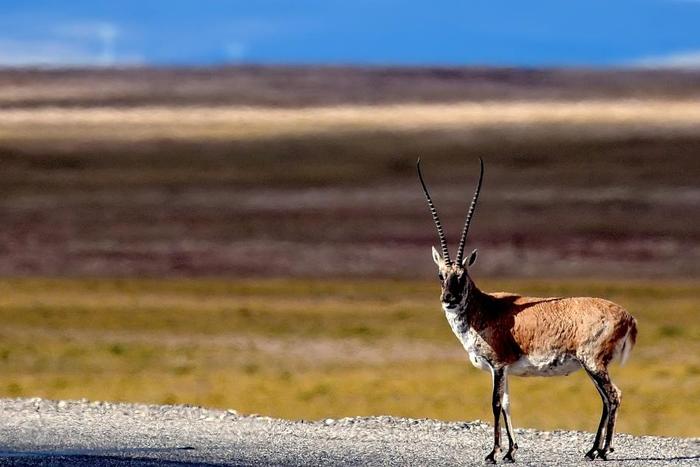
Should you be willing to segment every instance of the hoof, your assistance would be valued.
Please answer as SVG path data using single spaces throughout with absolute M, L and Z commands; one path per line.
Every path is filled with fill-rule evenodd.
M 498 455 L 500 451 L 500 449 L 495 449 L 488 455 L 487 455 L 485 459 L 486 463 L 492 464 L 496 464 L 497 463 L 496 459 L 496 455 Z
M 509 447 L 507 454 L 503 457 L 503 461 L 509 463 L 514 463 L 515 461 L 514 456 L 515 452 L 518 448 L 518 444 L 513 444 L 513 445 Z
M 592 449 L 588 451 L 585 455 L 586 459 L 593 461 L 597 457 L 598 451 L 596 448 L 592 448 Z
M 598 449 L 599 448 L 593 448 L 586 453 L 585 457 L 589 460 L 594 460 L 597 458 L 604 460 L 608 460 L 608 453 L 613 452 L 614 449 L 610 448 L 606 449 L 602 448 Z

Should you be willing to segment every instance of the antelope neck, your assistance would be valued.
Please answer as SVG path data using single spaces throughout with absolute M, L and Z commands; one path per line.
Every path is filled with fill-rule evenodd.
M 473 282 L 470 277 L 468 282 L 466 296 L 464 304 L 459 306 L 457 312 L 457 317 L 461 320 L 465 320 L 468 325 L 470 320 L 470 315 L 469 310 L 475 303 L 477 299 L 481 292 L 478 288 Z

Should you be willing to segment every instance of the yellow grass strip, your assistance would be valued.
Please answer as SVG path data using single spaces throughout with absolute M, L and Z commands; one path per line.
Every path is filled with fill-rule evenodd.
M 600 131 L 612 126 L 616 130 L 654 129 L 660 131 L 676 130 L 697 132 L 700 127 L 700 102 L 693 100 L 593 100 L 577 101 L 466 102 L 449 104 L 404 104 L 398 105 L 317 107 L 293 109 L 254 107 L 190 107 L 150 106 L 119 108 L 69 108 L 49 107 L 29 109 L 9 109 L 0 111 L 0 138 L 66 138 L 72 135 L 90 138 L 185 138 L 198 137 L 243 139 L 297 135 L 344 131 L 409 131 L 433 129 L 529 129 L 536 127 L 559 126 Z
M 315 418 L 384 414 L 457 420 L 490 419 L 490 375 L 472 367 L 440 311 L 434 282 L 387 281 L 229 280 L 62 279 L 4 278 L 0 280 L 0 397 L 38 397 L 200 404 L 293 418 Z M 640 434 L 698 436 L 697 415 L 700 409 L 700 328 L 697 317 L 700 289 L 697 282 L 558 280 L 483 280 L 485 290 L 516 290 L 538 295 L 606 296 L 629 309 L 639 321 L 639 337 L 627 366 L 612 366 L 613 379 L 624 392 L 619 431 Z M 564 378 L 511 378 L 514 421 L 519 427 L 594 429 L 600 412 L 600 398 L 584 372 Z

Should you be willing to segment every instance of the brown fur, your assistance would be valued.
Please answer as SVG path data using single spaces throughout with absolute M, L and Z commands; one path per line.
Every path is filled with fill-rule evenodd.
M 517 361 L 521 356 L 541 352 L 553 351 L 575 355 L 593 368 L 601 369 L 607 366 L 621 349 L 620 341 L 629 333 L 631 344 L 636 340 L 636 320 L 619 305 L 604 299 L 587 297 L 565 298 L 546 298 L 528 297 L 507 293 L 483 293 L 474 286 L 467 315 L 471 326 L 481 335 L 493 351 L 490 360 L 495 364 L 505 366 Z

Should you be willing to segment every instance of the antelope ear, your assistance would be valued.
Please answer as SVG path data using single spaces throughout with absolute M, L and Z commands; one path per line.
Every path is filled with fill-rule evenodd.
M 469 256 L 469 257 L 464 259 L 462 263 L 463 267 L 467 267 L 472 266 L 475 262 L 477 258 L 477 249 L 474 249 Z
M 434 246 L 432 248 L 432 256 L 433 260 L 438 267 L 442 267 L 444 264 L 443 258 L 440 255 Z

